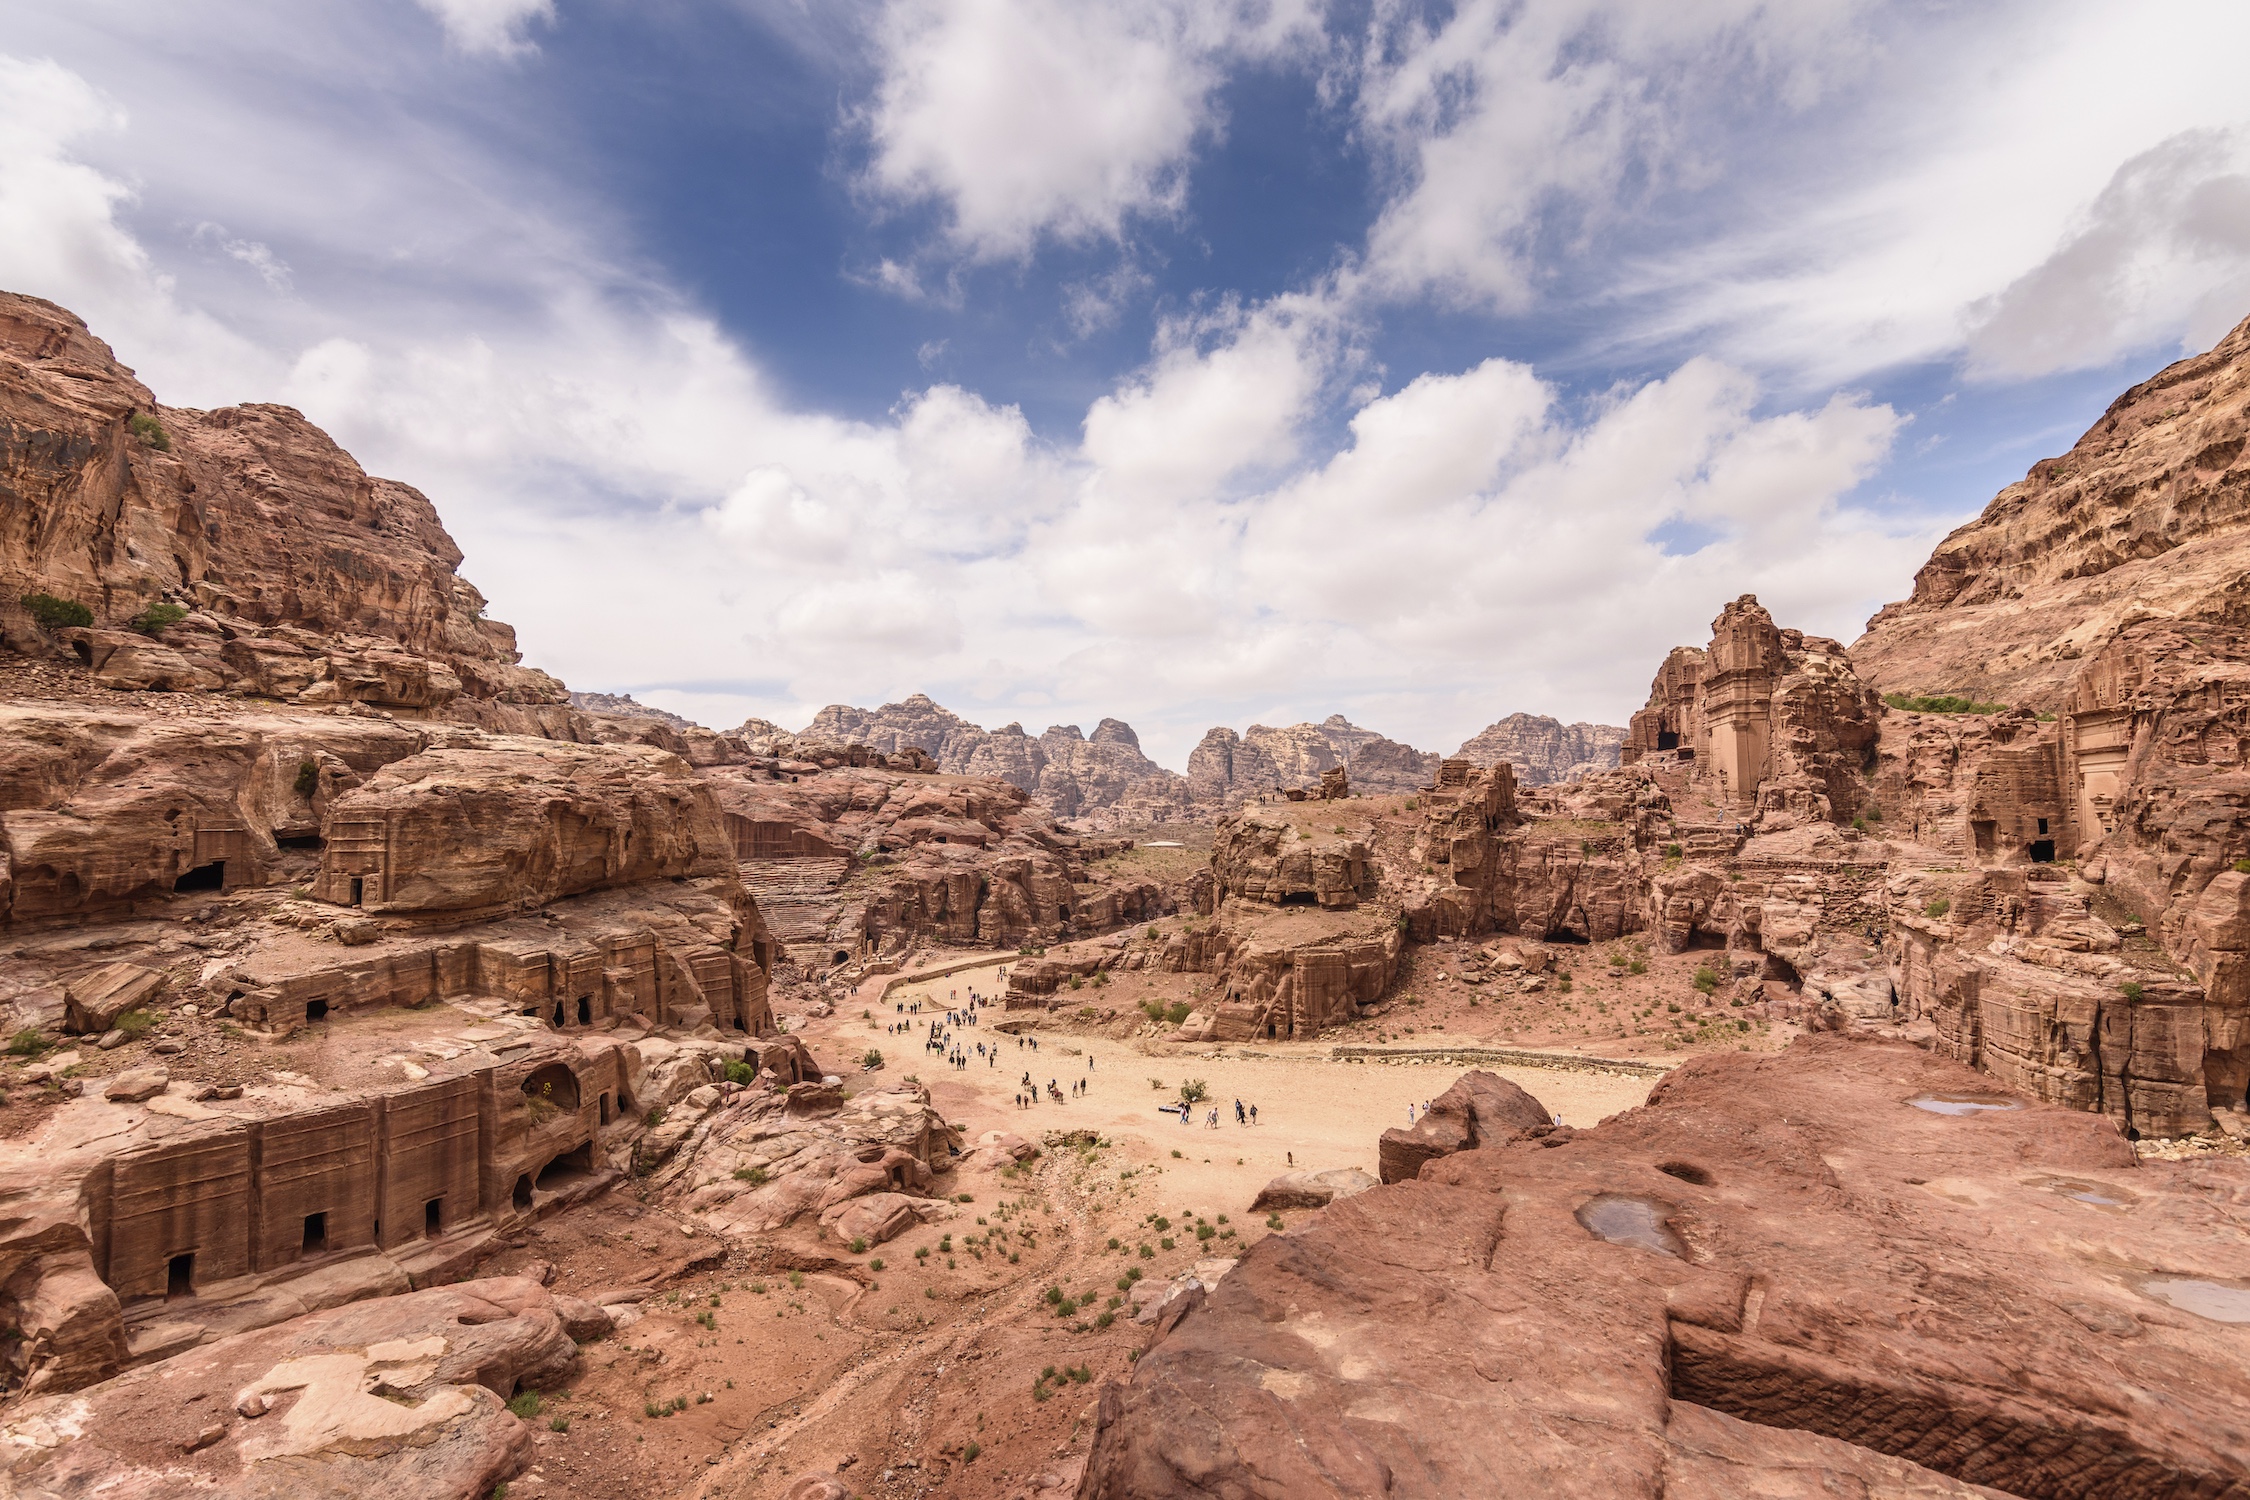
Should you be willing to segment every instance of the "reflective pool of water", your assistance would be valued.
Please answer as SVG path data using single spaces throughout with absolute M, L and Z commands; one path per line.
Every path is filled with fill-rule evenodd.
M 2175 1308 L 2210 1320 L 2235 1324 L 2250 1324 L 2250 1286 L 2184 1276 L 2158 1275 L 2142 1278 L 2138 1289 L 2145 1295 Z
M 1590 1232 L 1606 1241 L 1684 1258 L 1685 1246 L 1664 1222 L 1670 1209 L 1656 1200 L 1621 1194 L 1603 1194 L 1589 1200 L 1576 1211 L 1576 1219 Z
M 2024 1107 L 2022 1101 L 2009 1096 L 1995 1093 L 1944 1092 L 1918 1095 L 1907 1101 L 1916 1108 L 1945 1116 L 1965 1116 L 1985 1113 L 2019 1110 Z

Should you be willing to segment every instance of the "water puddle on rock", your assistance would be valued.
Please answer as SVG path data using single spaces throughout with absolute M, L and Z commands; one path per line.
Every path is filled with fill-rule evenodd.
M 1685 1246 L 1664 1222 L 1669 1208 L 1656 1200 L 1621 1194 L 1603 1194 L 1589 1200 L 1576 1211 L 1575 1217 L 1590 1233 L 1609 1242 L 1685 1258 Z
M 2201 1278 L 2167 1275 L 2141 1277 L 2137 1287 L 2144 1295 L 2180 1310 L 2214 1321 L 2233 1324 L 2250 1324 L 2250 1286 Z
M 1969 1092 L 1943 1092 L 1917 1095 L 1907 1101 L 1911 1106 L 1936 1114 L 1956 1117 L 2017 1110 L 2024 1108 L 2022 1101 L 2002 1094 Z
M 2030 1185 L 2041 1187 L 2077 1202 L 2107 1208 L 2127 1208 L 2137 1201 L 2135 1195 L 2123 1189 L 2084 1180 L 2061 1178 L 2048 1178 Z

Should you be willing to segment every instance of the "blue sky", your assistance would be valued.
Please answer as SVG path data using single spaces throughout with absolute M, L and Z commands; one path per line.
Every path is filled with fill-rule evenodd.
M 2250 39 L 2245 7 L 1638 0 L 707 0 L 388 0 L 330 4 L 0 0 L 0 284 L 71 305 L 173 404 L 279 400 L 305 409 L 370 467 L 428 491 L 532 663 L 721 725 L 926 692 L 985 724 L 1128 721 L 1175 767 L 1206 726 L 1347 716 L 1441 751 L 1515 709 L 1622 722 L 1669 645 L 1700 640 L 1725 600 L 1756 591 L 1783 622 L 1850 639 L 1946 531 L 2084 428 L 2119 390 L 2250 315 L 2250 102 L 2233 67 Z

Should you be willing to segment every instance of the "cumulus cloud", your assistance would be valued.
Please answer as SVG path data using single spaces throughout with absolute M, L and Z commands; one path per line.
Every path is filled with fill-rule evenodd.
M 439 21 L 450 44 L 463 53 L 509 57 L 537 50 L 528 39 L 528 30 L 535 20 L 552 24 L 555 18 L 554 0 L 417 0 L 421 7 Z
M 2053 254 L 1994 296 L 1972 304 L 1971 368 L 1987 378 L 2032 376 L 2108 363 L 2119 350 L 2179 339 L 2191 349 L 2208 348 L 2250 309 L 2250 130 L 2201 129 L 2182 133 L 2124 163 Z
M 940 204 L 953 246 L 977 259 L 1024 257 L 1044 237 L 1078 243 L 1118 238 L 1133 215 L 1170 215 L 1181 202 L 1189 157 L 1197 141 L 1221 127 L 1212 99 L 1229 57 L 1266 53 L 1285 44 L 1308 24 L 1310 0 L 888 0 L 873 30 L 881 77 L 863 119 L 873 150 L 867 183 L 883 197 Z

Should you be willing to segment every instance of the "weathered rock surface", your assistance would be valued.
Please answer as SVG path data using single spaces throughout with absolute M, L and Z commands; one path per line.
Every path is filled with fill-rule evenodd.
M 1353 789 L 1364 794 L 1417 791 L 1435 780 L 1440 757 L 1396 742 L 1334 715 L 1319 724 L 1304 723 L 1280 728 L 1254 724 L 1241 734 L 1222 726 L 1209 731 L 1190 756 L 1187 773 L 1188 790 L 1197 806 L 1216 811 L 1277 792 L 1318 789 L 1324 773 L 1343 768 Z
M 1962 1496 L 1972 1484 L 2015 1495 L 2243 1495 L 2250 1466 L 2250 1357 L 2235 1324 L 2197 1313 L 2180 1277 L 2234 1287 L 2250 1215 L 2224 1167 L 2142 1161 L 2106 1120 L 2033 1104 L 1954 1116 L 1917 1109 L 1915 1098 L 1990 1089 L 1977 1073 L 1905 1045 L 1809 1038 L 1780 1056 L 1713 1055 L 1674 1072 L 1644 1106 L 1589 1130 L 1460 1153 L 1426 1165 L 1421 1177 L 1337 1202 L 1301 1228 L 1259 1242 L 1205 1299 L 1159 1331 L 1126 1385 L 1105 1387 L 1082 1494 L 1092 1500 L 1173 1496 L 1820 1494 Z
M 918 694 L 872 711 L 834 704 L 820 711 L 797 739 L 864 744 L 885 755 L 920 747 L 942 773 L 999 779 L 1027 793 L 1056 817 L 1082 820 L 1089 828 L 1164 821 L 1188 815 L 1188 800 L 1183 778 L 1146 758 L 1130 725 L 1104 718 L 1089 738 L 1075 725 L 1053 726 L 1034 739 L 1017 723 L 989 732 Z M 753 742 L 759 738 L 747 724 L 737 732 Z
M 528 908 L 586 892 L 673 878 L 732 874 L 733 846 L 708 787 L 684 762 L 667 753 L 636 746 L 585 746 L 496 738 L 471 747 L 433 749 L 391 764 L 329 805 L 323 823 L 327 838 L 316 894 L 325 900 L 378 912 L 484 911 Z
M 529 1464 L 534 1449 L 530 1429 L 504 1406 L 519 1387 L 553 1387 L 574 1373 L 579 1354 L 554 1300 L 536 1281 L 505 1277 L 354 1303 L 202 1346 L 67 1396 L 35 1398 L 18 1404 L 0 1425 L 0 1470 L 14 1494 L 33 1500 L 95 1494 L 146 1500 L 188 1494 L 255 1500 L 384 1495 L 481 1500 Z
M 1617 766 L 1626 731 L 1622 727 L 1581 722 L 1566 725 L 1551 717 L 1518 712 L 1493 723 L 1463 744 L 1454 755 L 1481 768 L 1505 762 L 1514 767 L 1519 787 L 1547 786 L 1572 781 Z
M 1379 1141 L 1380 1181 L 1387 1184 L 1415 1179 L 1431 1161 L 1463 1151 L 1545 1135 L 1556 1129 L 1554 1118 L 1542 1103 L 1513 1082 L 1481 1070 L 1465 1073 L 1434 1100 L 1413 1127 L 1385 1129 Z
M 425 497 L 407 485 L 370 477 L 323 433 L 286 406 L 250 405 L 205 412 L 162 406 L 70 312 L 35 298 L 0 293 L 0 632 L 0 645 L 35 655 L 73 654 L 107 684 L 177 691 L 217 690 L 320 704 L 358 702 L 540 733 L 561 710 L 566 690 L 546 674 L 520 666 L 512 629 L 483 617 L 483 597 L 455 572 L 462 556 Z M 89 609 L 92 628 L 43 628 L 19 600 L 40 592 Z M 127 628 L 154 604 L 175 605 L 187 615 L 146 635 Z
M 1281 1173 L 1266 1184 L 1251 1204 L 1252 1212 L 1319 1208 L 1379 1185 L 1377 1177 L 1355 1167 L 1320 1171 L 1304 1170 Z
M 2078 666 L 2126 629 L 2144 620 L 2229 622 L 2239 618 L 2238 584 L 2250 561 L 2250 323 L 2245 321 L 2208 353 L 2178 362 L 2120 396 L 2067 454 L 2035 463 L 2025 479 L 1999 493 L 1979 518 L 1948 535 L 1917 575 L 1911 598 L 1879 611 L 1851 653 L 1860 674 L 1886 692 L 1953 693 L 2051 712 L 2062 709 Z

